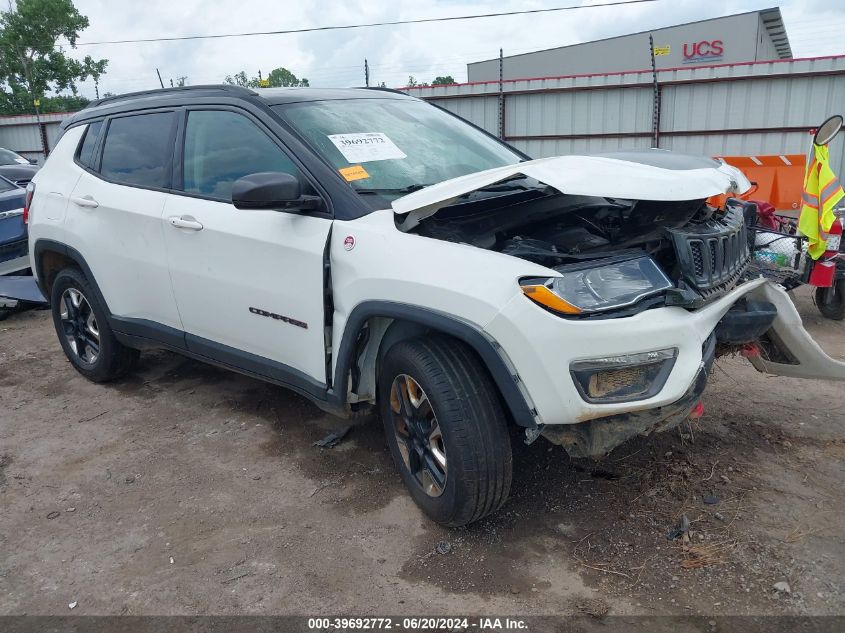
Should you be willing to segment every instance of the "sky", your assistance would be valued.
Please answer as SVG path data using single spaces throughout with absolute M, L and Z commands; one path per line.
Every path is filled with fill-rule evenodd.
M 501 46 L 506 56 L 780 5 L 795 58 L 845 53 L 845 0 L 760 0 L 658 0 L 652 3 L 520 16 L 311 33 L 156 43 L 80 46 L 67 52 L 76 57 L 88 55 L 109 60 L 107 72 L 100 82 L 100 92 L 121 93 L 158 87 L 157 67 L 165 82 L 186 75 L 188 84 L 219 83 L 227 76 L 244 69 L 251 76 L 283 66 L 318 87 L 363 86 L 363 62 L 369 60 L 371 85 L 383 82 L 390 87 L 406 86 L 409 76 L 429 82 L 438 75 L 451 75 L 458 81 L 466 81 L 466 63 L 496 57 Z M 74 0 L 78 10 L 89 18 L 90 26 L 79 37 L 78 43 L 120 39 L 289 29 L 578 5 L 587 6 L 608 0 L 433 0 L 427 3 L 411 0 L 352 2 L 345 0 L 213 0 Z M 93 81 L 80 83 L 80 94 L 94 98 Z

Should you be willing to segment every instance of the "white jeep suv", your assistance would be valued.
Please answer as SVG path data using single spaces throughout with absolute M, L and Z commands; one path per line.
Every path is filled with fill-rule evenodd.
M 452 526 L 468 524 L 499 508 L 508 497 L 512 469 L 509 426 L 521 427 L 529 443 L 541 435 L 577 456 L 600 456 L 634 435 L 669 429 L 697 407 L 715 353 L 743 350 L 761 372 L 845 380 L 845 365 L 828 358 L 806 333 L 785 291 L 750 271 L 748 205 L 735 200 L 715 209 L 707 198 L 750 187 L 741 172 L 712 160 L 657 151 L 601 156 L 571 156 L 533 160 L 450 113 L 400 93 L 382 90 L 248 89 L 229 86 L 196 86 L 101 99 L 64 122 L 62 138 L 29 187 L 26 204 L 32 269 L 51 304 L 58 339 L 74 368 L 95 382 L 124 376 L 147 345 L 169 349 L 289 388 L 342 417 L 378 406 L 393 458 L 416 503 L 437 522 Z

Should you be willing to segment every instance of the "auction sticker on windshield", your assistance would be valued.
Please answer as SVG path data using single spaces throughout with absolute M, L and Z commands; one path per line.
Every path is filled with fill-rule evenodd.
M 349 167 L 341 168 L 338 170 L 345 179 L 350 182 L 357 180 L 369 178 L 368 172 L 360 165 L 355 165 Z
M 383 160 L 406 158 L 406 154 L 399 149 L 384 133 L 357 133 L 328 135 L 329 140 L 335 145 L 349 163 L 362 163 Z

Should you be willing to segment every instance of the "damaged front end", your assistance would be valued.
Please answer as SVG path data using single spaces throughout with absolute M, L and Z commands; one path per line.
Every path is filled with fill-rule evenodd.
M 521 279 L 524 294 L 541 305 L 568 318 L 619 318 L 656 306 L 701 307 L 732 290 L 746 275 L 751 259 L 746 217 L 749 211 L 745 203 L 730 199 L 722 210 L 708 206 L 706 199 L 717 194 L 745 192 L 751 185 L 738 170 L 713 160 L 655 150 L 614 155 L 561 157 L 537 160 L 454 179 L 401 198 L 393 203 L 400 229 L 432 238 L 467 244 L 540 264 L 550 269 L 549 277 Z
M 468 244 L 546 266 L 549 276 L 519 279 L 525 297 L 562 320 L 585 323 L 617 321 L 622 329 L 629 325 L 623 318 L 642 315 L 650 310 L 673 310 L 667 325 L 703 341 L 697 367 L 690 362 L 694 350 L 685 350 L 683 388 L 663 389 L 679 361 L 679 346 L 648 345 L 650 351 L 626 353 L 614 348 L 602 356 L 572 357 L 567 367 L 579 404 L 572 407 L 572 420 L 541 421 L 527 434 L 530 439 L 541 434 L 577 457 L 599 457 L 635 435 L 668 430 L 687 418 L 699 403 L 715 356 L 743 351 L 758 370 L 770 373 L 845 380 L 845 365 L 827 357 L 804 331 L 796 312 L 784 291 L 760 277 L 752 258 L 753 239 L 748 228 L 755 206 L 730 198 L 722 209 L 706 203 L 711 196 L 744 193 L 751 185 L 740 171 L 717 161 L 656 151 L 602 156 L 572 156 L 538 160 L 453 179 L 398 199 L 393 203 L 399 229 L 436 239 Z M 571 403 L 575 398 L 562 396 L 558 402 Z

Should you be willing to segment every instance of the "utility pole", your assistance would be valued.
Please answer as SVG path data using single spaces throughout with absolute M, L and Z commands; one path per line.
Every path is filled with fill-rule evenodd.
M 369 82 L 369 72 L 368 61 L 365 57 L 364 63 L 365 85 L 367 87 L 369 87 L 370 83 Z
M 658 83 L 653 37 L 650 33 L 649 37 L 650 53 L 653 78 L 653 131 L 652 140 L 654 148 L 659 148 L 660 110 L 660 91 Z
M 156 68 L 156 72 L 162 89 L 164 88 L 164 86 L 161 75 L 158 68 Z
M 40 118 L 40 100 L 35 93 L 32 74 L 32 70 L 27 62 L 27 59 L 23 52 L 19 52 L 29 88 L 29 93 L 33 103 L 41 146 L 41 152 L 46 160 L 47 154 L 47 147 L 45 131 Z
M 499 80 L 498 87 L 499 91 L 498 98 L 498 135 L 499 139 L 504 140 L 505 134 L 505 106 L 503 86 L 503 49 L 500 47 L 499 56 Z
M 46 160 L 47 154 L 47 150 L 45 130 L 40 118 L 40 99 L 34 97 L 33 101 L 39 135 L 41 141 L 41 145 L 42 153 Z

